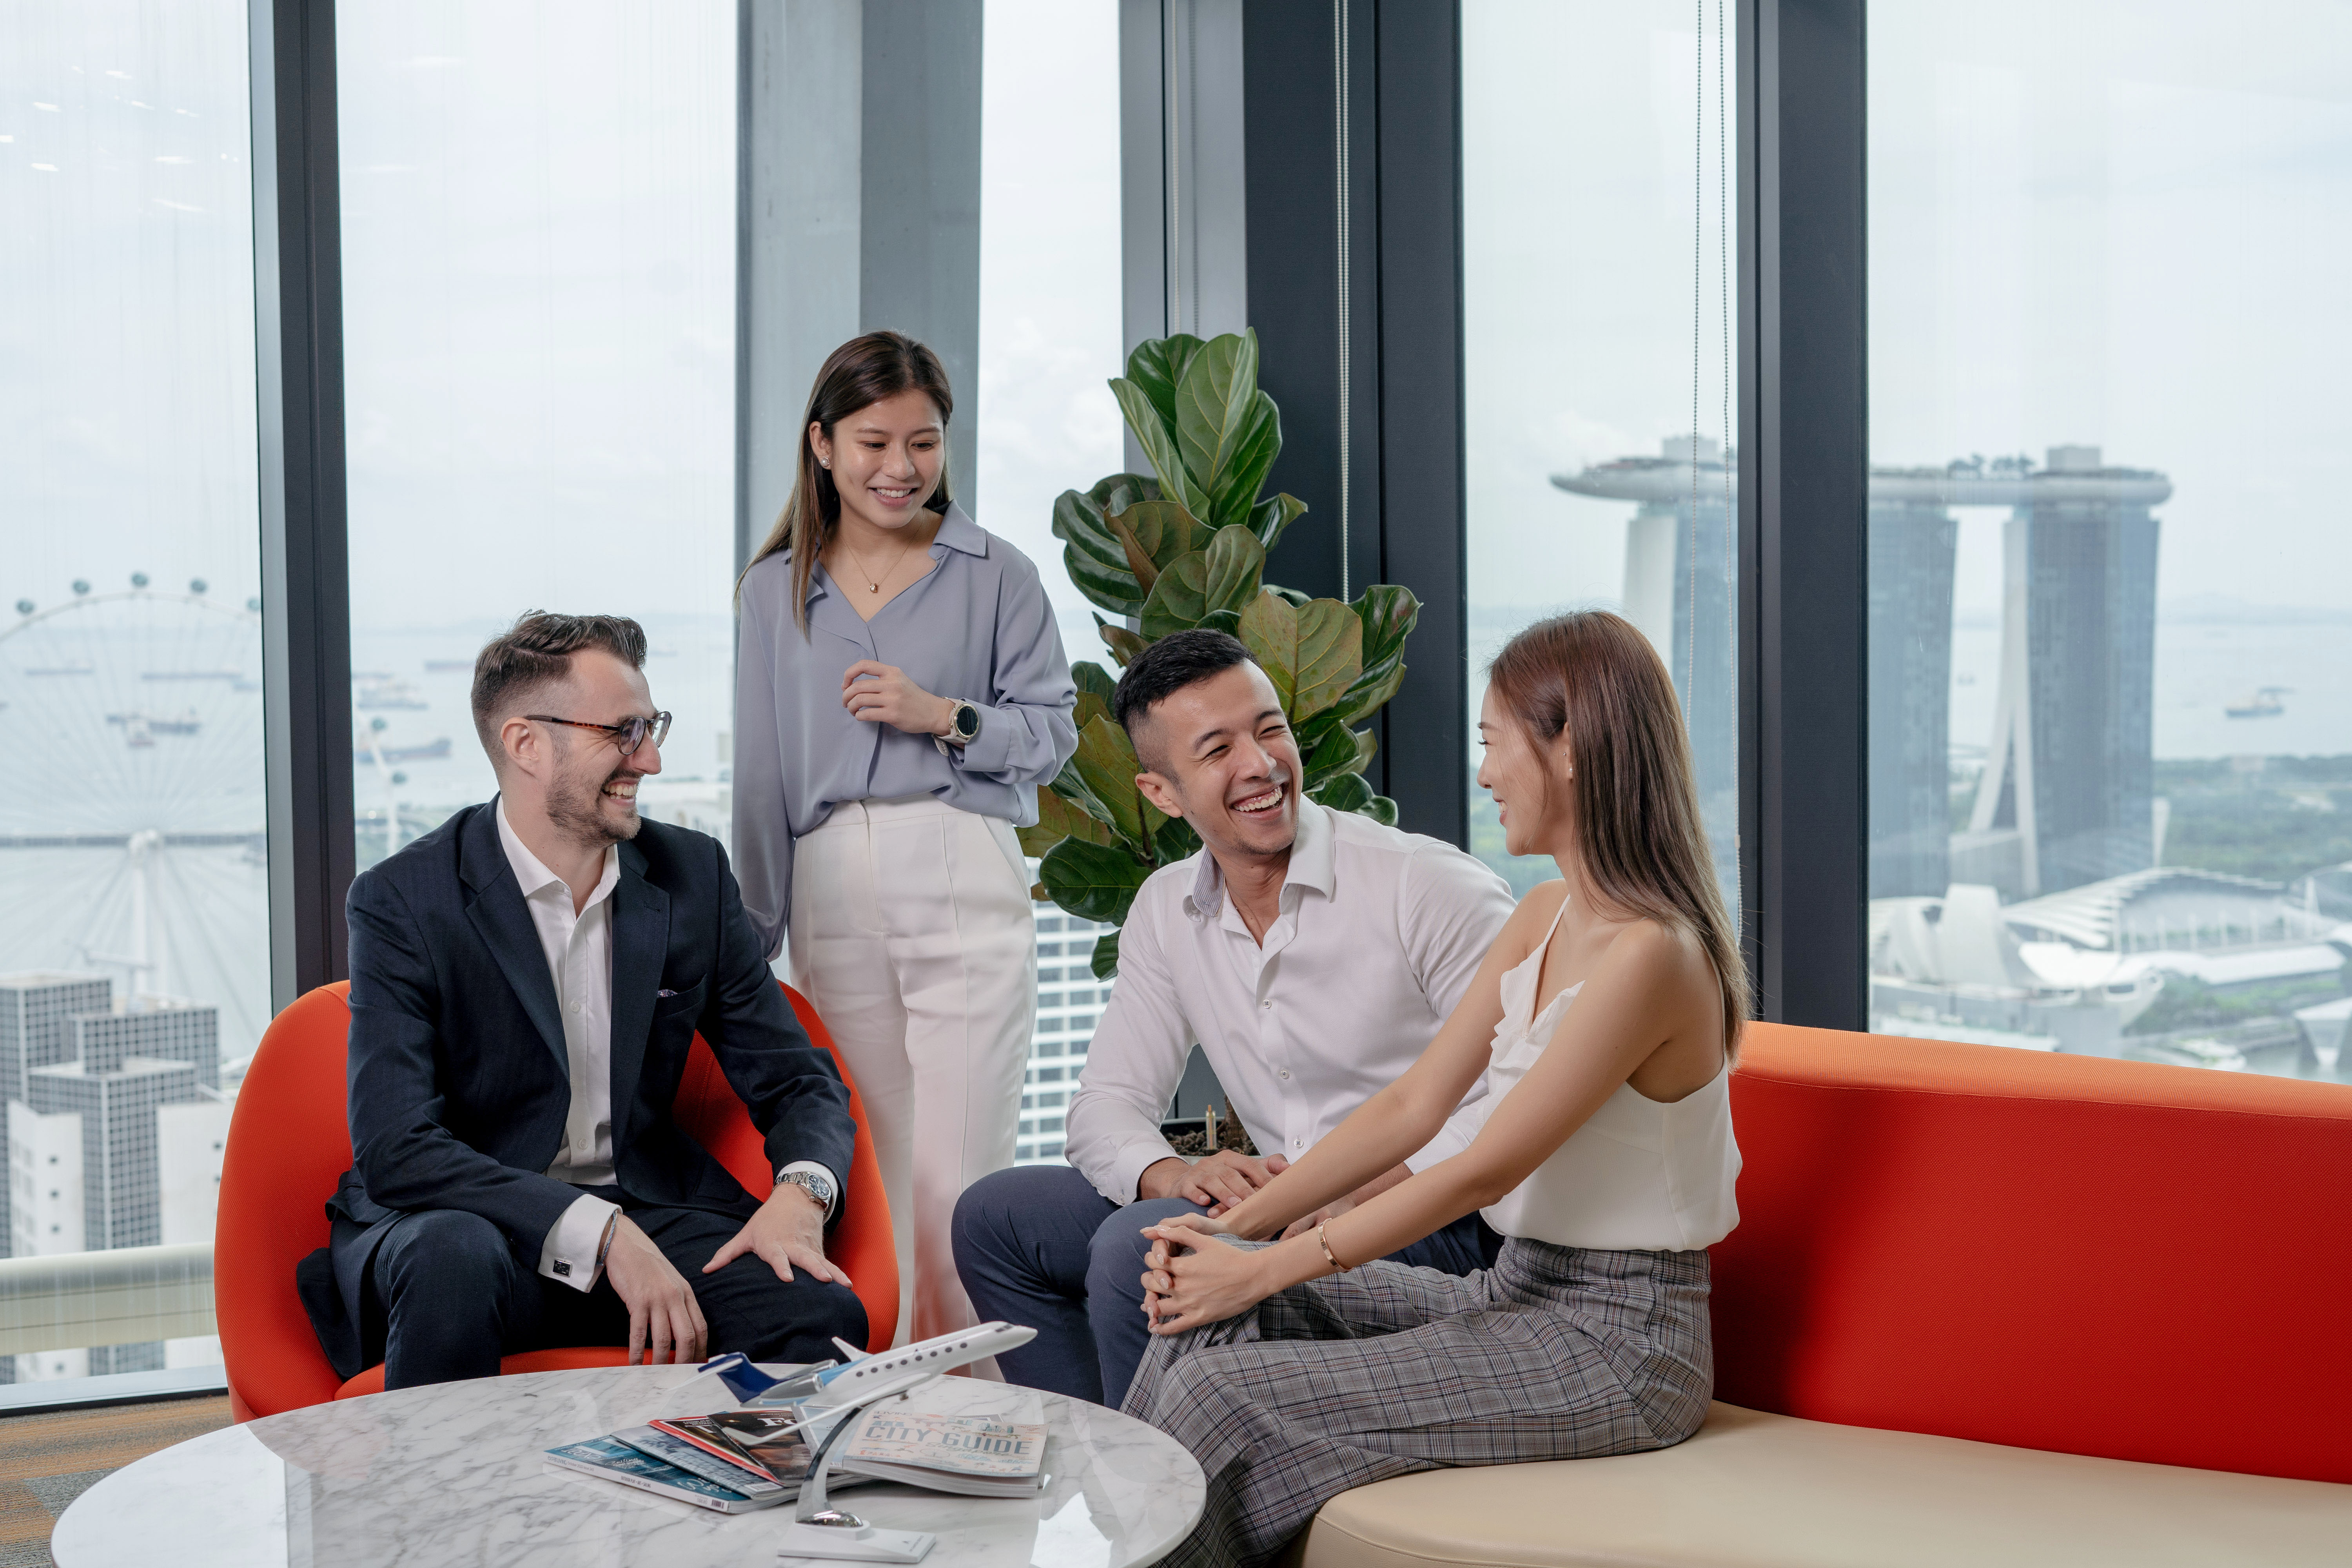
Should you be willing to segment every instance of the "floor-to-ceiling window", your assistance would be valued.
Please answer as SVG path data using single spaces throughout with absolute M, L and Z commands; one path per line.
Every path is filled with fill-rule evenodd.
M 2352 904 L 2352 696 L 2338 675 L 2352 657 L 2352 536 L 2336 521 L 2352 311 L 2341 284 L 2352 216 L 2352 16 L 2325 0 L 2261 0 L 2233 7 L 2094 0 L 1953 6 L 1889 0 L 1870 12 L 1870 958 L 1874 1026 L 1885 1031 L 2298 1076 L 2338 1076 L 2350 996 L 2344 939 Z
M 496 788 L 467 706 L 473 658 L 485 640 L 529 608 L 629 615 L 647 628 L 653 700 L 677 715 L 660 776 L 643 787 L 647 815 L 727 836 L 733 654 L 736 173 L 736 7 L 727 0 L 588 0 L 513 5 L 343 0 L 337 16 L 358 862 L 368 866 Z
M 1044 579 L 1069 658 L 1108 664 L 1087 601 L 1071 585 L 1051 523 L 1053 500 L 1065 489 L 1084 489 L 1124 467 L 1120 417 L 1107 382 L 1121 373 L 1118 16 L 1114 0 L 987 0 L 983 49 L 977 520 L 1029 555 Z M 1090 965 L 1095 924 L 1038 905 L 1038 1012 L 1016 1148 L 1023 1162 L 1060 1159 L 1067 1100 L 1108 986 L 1096 983 Z
M 1727 900 L 1735 894 L 1737 795 L 1736 510 L 1729 438 L 1738 417 L 1727 380 L 1737 352 L 1727 225 L 1737 225 L 1726 174 L 1734 62 L 1724 13 L 1675 5 L 1466 0 L 1462 8 L 1463 202 L 1470 710 L 1475 725 L 1488 661 L 1511 635 L 1545 614 L 1601 606 L 1624 614 L 1658 648 L 1685 703 L 1706 822 Z M 1549 860 L 1507 857 L 1491 800 L 1471 792 L 1472 849 L 1522 888 L 1556 874 Z
M 0 807 L 0 1088 L 10 1193 L 4 1250 L 23 1259 L 127 1247 L 209 1243 L 228 1098 L 269 1016 L 247 23 L 238 0 L 196 0 L 171 6 L 59 1 L 11 6 L 0 57 L 0 719 L 14 738 L 15 785 Z M 58 1378 L 218 1362 L 217 1340 L 196 1337 L 100 1344 L 32 1325 L 0 1337 L 0 1381 Z M 54 1317 L 77 1310 L 52 1279 Z

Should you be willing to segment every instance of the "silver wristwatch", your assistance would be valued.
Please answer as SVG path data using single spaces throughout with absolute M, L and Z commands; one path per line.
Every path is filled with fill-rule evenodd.
M 830 1215 L 835 1192 L 832 1182 L 822 1174 L 807 1170 L 781 1172 L 776 1184 L 796 1185 L 807 1193 L 818 1205 L 821 1210 Z
M 951 700 L 950 730 L 945 735 L 934 736 L 934 742 L 943 754 L 949 754 L 951 747 L 960 749 L 978 736 L 981 723 L 980 712 L 978 707 L 967 700 Z

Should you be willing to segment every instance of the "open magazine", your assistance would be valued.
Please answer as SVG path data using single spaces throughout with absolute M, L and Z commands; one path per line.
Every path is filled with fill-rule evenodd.
M 911 1408 L 894 1401 L 864 1413 L 859 1429 L 845 1438 L 831 1474 L 851 1474 L 974 1497 L 1017 1497 L 1034 1494 L 1042 1484 L 1046 1430 L 1043 1424 L 1013 1423 L 981 1415 L 959 1415 Z
M 664 1418 L 547 1452 L 547 1463 L 723 1512 L 748 1511 L 796 1499 L 811 1467 L 813 1439 L 821 1442 L 831 1425 L 821 1412 L 810 1430 L 800 1430 L 804 1413 L 793 1406 L 772 1405 Z M 848 1416 L 859 1426 L 841 1440 L 828 1475 L 834 1490 L 867 1481 L 893 1481 L 964 1496 L 1013 1498 L 1034 1495 L 1044 1482 L 1045 1424 L 924 1409 L 907 1400 Z

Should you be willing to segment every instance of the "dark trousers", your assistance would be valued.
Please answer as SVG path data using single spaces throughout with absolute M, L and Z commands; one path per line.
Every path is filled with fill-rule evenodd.
M 495 1224 L 468 1212 L 432 1209 L 393 1219 L 373 1258 L 366 1307 L 369 1339 L 381 1332 L 388 1390 L 497 1374 L 500 1356 L 538 1349 L 628 1343 L 630 1314 L 606 1279 L 585 1293 L 537 1274 L 538 1255 L 522 1258 Z M 709 1329 L 709 1353 L 740 1351 L 756 1362 L 809 1362 L 837 1356 L 831 1336 L 863 1346 L 868 1331 L 864 1307 L 851 1289 L 800 1274 L 787 1283 L 764 1260 L 748 1253 L 709 1277 L 700 1269 L 741 1226 L 733 1217 L 704 1211 L 640 1205 L 609 1186 L 584 1190 L 624 1205 L 628 1216 L 656 1244 L 693 1290 Z
M 1144 1200 L 1120 1206 L 1103 1197 L 1079 1172 L 1066 1166 L 1030 1166 L 995 1172 L 967 1189 L 956 1206 L 951 1238 L 959 1274 L 979 1318 L 1034 1327 L 1038 1336 L 1024 1347 L 997 1355 L 1000 1369 L 1012 1383 L 1114 1406 L 1123 1398 L 1150 1342 L 1140 1279 L 1150 1243 L 1139 1231 L 1179 1213 L 1204 1211 L 1184 1199 Z M 1463 1276 L 1492 1264 L 1502 1239 L 1474 1214 L 1390 1256 L 1393 1261 Z

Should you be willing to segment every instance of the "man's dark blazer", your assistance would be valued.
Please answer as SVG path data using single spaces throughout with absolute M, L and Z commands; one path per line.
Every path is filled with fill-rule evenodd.
M 362 1313 L 369 1268 L 387 1222 L 404 1212 L 447 1208 L 478 1214 L 501 1227 L 525 1266 L 535 1269 L 546 1235 L 581 1190 L 544 1174 L 562 1147 L 571 1101 L 570 1068 L 554 986 L 536 928 L 501 842 L 493 803 L 471 806 L 354 880 L 347 901 L 351 975 L 347 1108 L 355 1163 L 328 1205 L 333 1240 L 299 1267 L 298 1283 L 330 1361 L 345 1379 L 367 1364 Z M 855 1140 L 847 1091 L 829 1054 L 810 1043 L 767 966 L 720 845 L 706 835 L 646 820 L 636 837 L 621 844 L 611 904 L 611 1074 L 615 1182 L 631 1199 L 749 1219 L 759 1203 L 671 1117 L 694 1033 L 700 1031 L 763 1136 L 772 1167 L 812 1159 L 846 1180 Z

